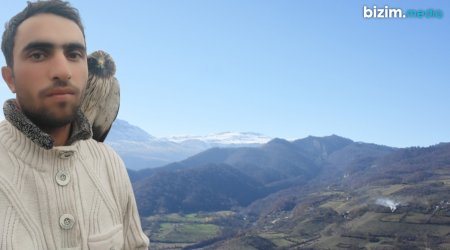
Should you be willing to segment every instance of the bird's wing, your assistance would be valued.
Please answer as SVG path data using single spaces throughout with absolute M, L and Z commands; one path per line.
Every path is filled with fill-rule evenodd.
M 93 134 L 97 134 L 96 135 L 94 139 L 99 142 L 104 142 L 112 126 L 110 126 L 107 130 L 103 131 L 99 131 L 99 132 Z M 98 137 L 97 135 L 98 133 Z
M 119 84 L 116 78 L 112 76 L 112 78 L 106 80 L 110 80 L 110 87 L 109 92 L 105 96 L 105 100 L 97 108 L 102 111 L 97 116 L 92 126 L 93 130 L 93 138 L 98 141 L 103 142 L 112 126 L 112 124 L 117 117 L 120 105 L 120 89 Z

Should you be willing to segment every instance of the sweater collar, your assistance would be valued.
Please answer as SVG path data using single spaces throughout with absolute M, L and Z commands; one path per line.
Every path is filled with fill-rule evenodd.
M 24 115 L 17 105 L 15 99 L 8 99 L 4 104 L 3 108 L 4 114 L 6 119 L 20 131 L 36 144 L 41 147 L 45 149 L 49 149 L 53 148 L 54 142 L 50 135 L 43 131 Z M 71 133 L 68 140 L 66 145 L 70 145 L 74 143 L 79 140 L 86 140 L 90 138 L 92 134 L 90 125 L 87 119 L 82 112 L 78 110 L 72 125 Z

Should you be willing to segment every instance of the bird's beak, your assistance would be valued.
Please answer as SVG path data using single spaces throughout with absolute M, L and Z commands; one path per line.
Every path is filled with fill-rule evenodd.
M 100 68 L 101 66 L 103 68 L 104 67 L 105 59 L 104 57 L 100 57 L 100 59 L 99 57 L 97 61 Z

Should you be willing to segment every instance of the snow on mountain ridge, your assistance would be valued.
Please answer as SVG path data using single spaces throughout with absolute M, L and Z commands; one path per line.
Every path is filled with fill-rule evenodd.
M 107 138 L 107 141 L 112 142 L 123 141 L 156 142 L 163 142 L 182 143 L 195 141 L 200 141 L 209 144 L 215 144 L 213 145 L 222 144 L 226 145 L 228 144 L 237 145 L 244 144 L 265 144 L 273 138 L 258 133 L 250 132 L 227 132 L 213 133 L 206 135 L 183 135 L 164 137 L 154 137 L 144 130 L 123 120 L 117 119 L 114 123 L 110 133 Z
M 188 141 L 197 140 L 213 144 L 263 144 L 273 139 L 269 137 L 258 133 L 250 132 L 223 132 L 221 133 L 215 133 L 209 134 L 205 136 L 193 136 L 189 135 L 177 136 L 173 136 L 167 137 L 167 140 L 178 143 L 182 143 Z
M 144 142 L 148 141 L 155 140 L 156 138 L 152 136 L 144 130 L 138 127 L 128 123 L 128 122 L 123 120 L 117 119 L 112 125 L 110 132 L 107 137 L 106 141 L 112 142 L 113 141 L 137 141 Z
M 258 146 L 272 139 L 260 134 L 247 132 L 247 133 L 226 132 L 201 136 L 186 136 L 164 137 L 158 138 L 151 135 L 144 130 L 123 120 L 117 119 L 114 123 L 108 136 L 105 142 L 115 149 L 118 154 L 122 157 L 128 167 L 135 170 L 145 168 L 157 167 L 185 159 L 191 156 L 213 147 L 229 147 L 252 146 Z

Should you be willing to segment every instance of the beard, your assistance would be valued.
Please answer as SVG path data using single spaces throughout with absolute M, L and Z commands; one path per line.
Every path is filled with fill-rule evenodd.
M 68 110 L 67 114 L 61 115 L 57 115 L 53 112 L 46 108 L 33 109 L 29 109 L 22 106 L 22 112 L 36 125 L 42 129 L 54 129 L 62 127 L 72 123 L 75 119 L 77 113 L 79 109 L 79 105 L 71 105 L 71 106 L 67 103 L 58 103 L 58 108 Z
M 81 91 L 70 83 L 66 81 L 56 81 L 49 87 L 38 92 L 38 98 L 43 101 L 55 88 L 63 88 L 71 90 L 76 98 L 75 102 L 64 100 L 46 105 L 37 105 L 27 102 L 27 98 L 21 96 L 17 93 L 17 98 L 20 104 L 23 114 L 31 120 L 37 126 L 44 130 L 51 130 L 63 127 L 72 123 L 75 119 L 77 114 L 80 109 L 80 98 L 79 98 Z

